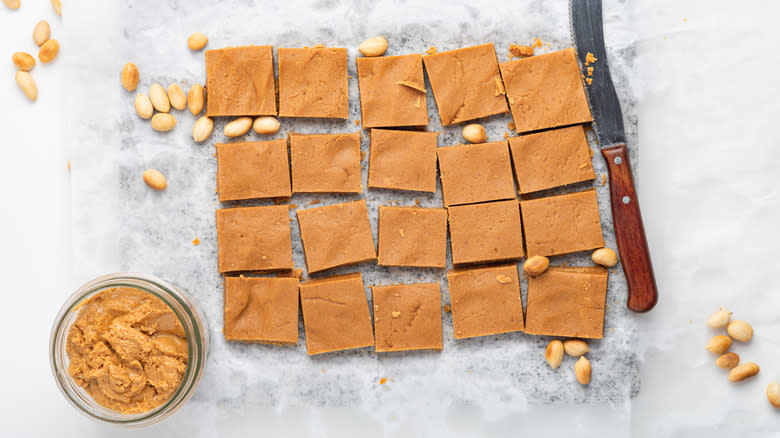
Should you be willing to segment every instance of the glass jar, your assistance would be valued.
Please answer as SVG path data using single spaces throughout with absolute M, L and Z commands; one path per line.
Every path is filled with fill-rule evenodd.
M 149 275 L 123 272 L 105 275 L 93 280 L 82 286 L 65 302 L 55 320 L 50 336 L 50 362 L 53 374 L 58 386 L 65 397 L 79 412 L 98 422 L 122 428 L 135 428 L 148 426 L 159 423 L 174 414 L 189 400 L 196 390 L 202 376 L 208 350 L 209 334 L 206 322 L 192 300 L 181 288 Z M 147 292 L 157 297 L 167 304 L 179 319 L 185 332 L 188 346 L 188 358 L 186 370 L 179 388 L 170 399 L 161 405 L 149 411 L 135 414 L 123 414 L 100 405 L 81 387 L 75 382 L 68 371 L 69 359 L 66 350 L 67 339 L 70 328 L 77 318 L 80 306 L 92 297 L 102 291 L 114 287 L 128 287 Z

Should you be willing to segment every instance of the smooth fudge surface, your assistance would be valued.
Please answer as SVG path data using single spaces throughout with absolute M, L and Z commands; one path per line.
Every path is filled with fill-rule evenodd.
M 376 188 L 431 192 L 436 192 L 437 133 L 433 132 L 372 129 L 370 133 L 370 145 L 368 183 L 369 188 Z
M 362 124 L 364 128 L 381 127 L 412 126 L 424 126 L 428 124 L 428 117 L 426 101 L 426 90 L 423 72 L 422 56 L 417 53 L 408 55 L 373 57 L 360 57 L 356 59 L 360 97 Z
M 372 286 L 372 298 L 374 310 L 375 340 L 375 351 L 384 352 L 431 349 L 436 350 L 441 350 L 443 345 L 442 328 L 441 296 L 439 283 L 426 283 L 422 284 L 408 284 L 388 286 Z
M 343 48 L 311 47 L 313 48 L 278 48 L 279 82 L 279 116 L 286 117 L 335 118 L 344 119 L 348 118 L 348 93 L 347 50 Z
M 522 227 L 519 204 L 516 200 L 509 200 L 468 205 L 453 206 L 448 208 L 450 231 L 450 238 L 452 253 L 452 261 L 454 265 L 482 263 L 518 259 L 524 256 L 522 233 Z
M 206 69 L 206 87 L 208 94 L 206 101 L 206 116 L 244 116 L 277 115 L 276 97 L 272 46 L 244 46 L 205 51 Z
M 464 204 L 515 198 L 515 188 L 508 145 L 506 141 L 442 147 L 437 149 L 442 190 L 443 201 L 445 206 Z
M 298 291 L 299 283 L 297 278 L 239 277 L 225 277 L 224 282 L 224 337 L 229 341 L 270 343 L 277 344 L 298 344 Z
M 292 177 L 292 192 L 297 193 L 362 193 L 362 188 L 360 146 L 360 134 L 356 133 L 349 134 L 290 134 L 290 146 Z
M 220 273 L 246 271 L 264 271 L 293 269 L 290 221 L 287 205 L 270 206 L 229 208 L 216 210 L 216 224 L 218 243 L 218 264 Z
M 446 268 L 446 250 L 447 210 L 439 208 L 430 208 L 379 206 L 378 259 L 378 264 L 385 266 L 427 267 Z
M 220 202 L 235 200 L 256 199 L 279 197 L 291 197 L 291 191 L 287 143 L 286 138 L 268 141 L 223 143 L 216 143 L 217 159 L 217 187 Z

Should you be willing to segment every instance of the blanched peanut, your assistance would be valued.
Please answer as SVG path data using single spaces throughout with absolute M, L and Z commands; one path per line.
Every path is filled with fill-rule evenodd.
M 731 369 L 735 367 L 739 364 L 740 358 L 736 353 L 730 352 L 719 356 L 716 360 L 716 365 L 721 368 L 726 369 Z
M 51 0 L 51 4 L 57 15 L 61 17 L 62 15 L 62 9 L 61 0 Z
M 204 90 L 202 85 L 196 82 L 190 89 L 188 93 L 187 100 L 187 104 L 190 111 L 193 115 L 197 115 L 201 113 L 203 109 L 204 103 Z
M 46 63 L 53 61 L 56 57 L 58 53 L 60 47 L 58 41 L 55 39 L 49 39 L 43 43 L 43 44 L 40 48 L 38 56 L 41 62 Z
M 760 370 L 759 366 L 754 362 L 749 362 L 739 365 L 732 369 L 729 373 L 728 380 L 732 382 L 740 382 L 754 376 L 758 374 Z
M 12 60 L 14 64 L 19 70 L 27 72 L 33 69 L 36 64 L 36 62 L 33 56 L 25 52 L 15 52 L 12 56 Z
M 20 5 L 20 0 L 4 0 L 4 4 L 10 9 L 19 9 Z
M 200 50 L 204 48 L 208 42 L 207 36 L 202 33 L 198 32 L 190 35 L 187 40 L 188 46 L 191 50 L 196 51 Z
M 212 133 L 214 126 L 214 124 L 211 118 L 204 116 L 198 119 L 193 126 L 193 140 L 199 143 L 204 141 L 209 138 Z
M 137 66 L 131 62 L 127 62 L 123 67 L 121 73 L 120 79 L 123 86 L 127 91 L 131 92 L 135 90 L 137 86 L 139 79 L 139 72 Z
M 592 373 L 590 361 L 582 355 L 574 366 L 575 376 L 578 382 L 583 385 L 586 385 L 590 383 Z
M 366 57 L 374 57 L 383 55 L 386 52 L 388 45 L 386 38 L 383 36 L 379 36 L 371 38 L 365 40 L 358 46 L 358 50 Z
M 725 309 L 720 309 L 719 311 L 710 316 L 707 322 L 707 325 L 712 328 L 722 328 L 727 326 L 733 313 Z
M 564 348 L 563 343 L 559 340 L 551 340 L 548 345 L 545 352 L 545 358 L 548 363 L 552 369 L 557 369 L 560 365 L 563 359 L 564 353 Z
M 768 385 L 766 392 L 768 400 L 774 408 L 780 408 L 780 383 L 773 382 Z
M 21 89 L 29 100 L 34 101 L 37 99 L 38 93 L 37 85 L 32 77 L 29 72 L 23 71 L 17 71 L 15 77 L 17 84 Z
M 162 173 L 155 169 L 147 169 L 143 174 L 143 179 L 147 186 L 153 189 L 159 191 L 167 189 L 167 180 Z
M 253 130 L 257 133 L 263 135 L 272 134 L 278 132 L 280 126 L 280 122 L 275 117 L 269 116 L 262 116 L 255 119 L 253 126 Z
M 140 118 L 144 119 L 148 119 L 152 117 L 154 113 L 154 109 L 152 104 L 149 98 L 145 95 L 141 94 L 137 94 L 134 103 L 136 112 Z
M 225 125 L 224 130 L 224 135 L 232 138 L 241 136 L 247 133 L 252 126 L 253 121 L 251 117 L 239 117 L 230 122 Z
M 549 266 L 549 258 L 542 256 L 531 256 L 524 262 L 523 267 L 524 271 L 529 275 L 533 277 L 537 276 L 541 274 L 546 271 Z
M 487 135 L 484 127 L 478 124 L 470 124 L 465 126 L 462 130 L 462 134 L 465 140 L 469 141 L 471 143 L 484 143 L 487 139 Z
M 592 254 L 592 259 L 594 263 L 607 267 L 612 267 L 616 265 L 618 261 L 617 255 L 615 251 L 609 248 L 601 248 L 596 250 Z
M 39 47 L 47 41 L 50 37 L 50 26 L 46 20 L 41 20 L 43 21 L 38 22 L 34 28 L 32 36 L 34 41 Z
M 723 335 L 717 335 L 711 339 L 708 343 L 706 347 L 707 350 L 715 354 L 721 354 L 726 353 L 732 344 L 732 340 L 729 336 Z
M 164 88 L 158 83 L 153 83 L 149 90 L 149 97 L 155 109 L 158 111 L 166 113 L 170 111 L 170 101 Z
M 580 340 L 568 340 L 564 342 L 563 346 L 566 353 L 567 354 L 574 357 L 580 357 L 589 352 L 589 347 L 586 341 Z
M 170 131 L 174 128 L 176 124 L 176 120 L 174 116 L 170 114 L 166 113 L 157 113 L 152 117 L 151 121 L 151 125 L 154 130 L 161 132 L 166 132 Z
M 184 92 L 178 84 L 174 83 L 168 87 L 167 92 L 171 106 L 175 109 L 180 110 L 184 110 L 187 105 L 187 98 Z
M 753 335 L 753 329 L 750 324 L 745 321 L 741 320 L 737 320 L 730 322 L 727 328 L 727 332 L 731 338 L 740 342 L 748 342 L 752 339 Z

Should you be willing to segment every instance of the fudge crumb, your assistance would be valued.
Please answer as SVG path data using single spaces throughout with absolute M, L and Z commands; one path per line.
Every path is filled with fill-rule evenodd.
M 307 204 L 309 205 L 312 205 L 319 204 L 321 201 L 318 199 L 316 199 L 311 201 Z
M 276 198 L 272 198 L 272 202 L 276 205 L 279 205 L 288 201 L 289 198 L 282 197 L 278 197 Z
M 199 238 L 195 238 L 192 242 L 192 244 L 197 246 L 198 244 L 199 246 L 200 242 Z
M 278 272 L 276 275 L 277 278 L 296 278 L 300 280 L 303 276 L 303 270 L 299 268 L 292 268 L 294 269 L 285 270 Z
M 595 67 L 587 67 L 587 76 L 592 76 L 594 68 Z
M 293 203 L 288 206 L 289 211 L 290 210 L 293 210 L 298 208 L 297 204 Z
M 451 308 L 450 305 L 446 304 L 444 306 L 444 311 L 448 313 L 451 312 Z
M 591 64 L 596 62 L 598 60 L 591 52 L 587 52 L 585 62 L 585 66 L 587 66 Z
M 427 92 L 424 86 L 410 81 L 397 81 L 396 84 L 405 86 L 420 92 L 422 93 L 426 93 Z
M 516 127 L 515 123 L 510 121 L 507 125 L 508 129 L 512 130 L 513 132 L 516 128 Z
M 380 385 L 384 385 L 388 380 L 388 378 L 384 377 L 380 379 L 379 382 Z
M 589 153 L 591 160 L 593 157 L 594 153 L 592 149 L 589 149 Z
M 606 174 L 602 174 L 601 177 L 602 177 L 602 181 L 601 185 L 604 186 L 605 186 L 606 182 Z
M 508 139 L 510 136 L 509 132 L 505 132 L 503 136 L 506 139 Z
M 592 78 L 589 77 L 585 79 L 588 85 L 591 85 L 592 83 Z
M 506 95 L 506 93 L 504 85 L 501 79 L 499 78 L 495 78 L 495 88 L 496 86 L 495 96 Z
M 437 48 L 434 46 L 430 46 L 425 52 L 426 54 L 431 55 L 436 54 L 437 52 Z
M 360 121 L 359 119 L 355 119 L 354 122 L 355 125 L 358 126 L 360 125 Z
M 509 48 L 510 58 L 514 57 L 521 58 L 525 58 L 530 57 L 534 55 L 534 48 L 530 46 L 525 45 L 521 45 L 511 44 Z
M 511 283 L 512 281 L 510 277 L 506 275 L 501 274 L 501 275 L 496 276 L 496 279 L 498 283 L 504 284 Z
M 392 311 L 392 316 L 393 318 L 397 318 L 400 317 L 401 313 L 400 311 Z
M 532 49 L 539 48 L 543 47 L 542 46 L 542 41 L 538 38 L 536 38 L 534 42 L 531 46 Z
M 421 202 L 420 199 L 415 199 L 414 202 L 417 207 L 420 207 L 421 206 Z

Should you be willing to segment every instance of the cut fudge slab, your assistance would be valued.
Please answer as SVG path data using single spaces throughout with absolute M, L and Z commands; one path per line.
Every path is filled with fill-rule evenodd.
M 446 245 L 447 211 L 439 208 L 422 208 L 379 206 L 378 259 L 378 264 L 386 266 L 431 267 L 446 268 Z
M 272 46 L 246 46 L 244 47 L 232 47 L 215 50 L 209 50 L 205 52 L 206 66 L 206 87 L 208 91 L 208 97 L 206 101 L 206 115 L 210 117 L 219 116 L 236 116 L 277 115 Z
M 514 121 L 518 133 L 567 125 L 590 122 L 592 118 L 586 97 L 580 69 L 577 62 L 574 48 L 568 48 L 563 50 L 508 62 L 501 64 L 501 71 Z
M 376 344 L 375 351 L 380 352 L 385 352 L 428 349 L 441 350 L 443 346 L 440 284 L 435 283 L 387 286 L 376 286 L 372 288 Z
M 498 63 L 493 43 L 485 44 L 427 55 L 423 58 L 439 113 L 442 125 L 446 126 L 496 114 L 508 112 L 504 86 L 499 72 Z
M 279 344 L 298 344 L 298 278 L 226 277 L 224 281 L 224 337 L 229 341 L 270 343 Z
M 279 77 L 279 116 L 286 117 L 339 118 L 345 120 L 348 116 L 348 97 L 347 52 L 345 48 L 312 47 L 314 48 L 278 48 Z
M 250 142 L 216 143 L 217 157 L 217 186 L 220 201 L 282 197 L 290 197 L 292 193 L 290 183 L 289 165 L 286 138 L 268 141 Z
M 541 255 L 546 256 L 563 254 L 604 247 L 604 243 L 599 214 L 599 208 L 595 190 L 591 189 L 584 191 L 520 202 L 525 235 L 526 245 L 529 256 Z
M 335 351 L 374 346 L 373 332 L 368 304 L 361 274 L 355 273 L 345 275 L 307 281 L 300 284 L 300 295 L 308 355 L 313 355 Z
M 519 192 L 523 194 L 565 185 L 595 179 L 595 175 L 592 165 L 589 147 L 583 125 L 568 127 L 510 138 L 509 142 L 519 188 Z
M 296 211 L 303 245 L 308 274 L 330 268 L 375 260 L 376 255 L 366 202 L 364 199 L 341 204 L 337 204 L 307 209 L 300 209 Z
M 529 278 L 526 330 L 529 334 L 601 339 L 603 335 L 606 296 L 608 275 L 607 270 L 599 267 L 550 267 L 543 274 Z
M 288 209 L 286 205 L 221 209 L 216 211 L 216 223 L 218 243 L 218 264 L 220 273 L 246 271 L 263 271 L 289 269 L 293 268 L 291 241 L 291 234 Z
M 447 276 L 449 287 L 455 340 L 524 330 L 523 311 L 517 266 L 512 264 L 500 266 L 449 271 Z
M 418 54 L 409 55 L 374 57 L 360 57 L 356 59 L 360 94 L 361 112 L 363 128 L 380 127 L 409 126 L 424 126 L 428 124 L 428 117 L 426 101 L 426 91 L 423 72 L 422 56 Z
M 290 135 L 291 164 L 292 172 L 292 188 L 295 193 L 307 192 L 312 193 L 362 193 L 360 157 L 360 133 L 352 134 L 314 134 L 310 135 L 294 134 Z
M 515 191 L 509 151 L 506 141 L 488 143 L 442 147 L 437 149 L 442 189 L 443 203 L 447 206 L 515 198 Z
M 521 220 L 519 205 L 516 200 L 494 202 L 448 207 L 453 265 L 480 263 L 517 259 L 524 257 Z
M 432 192 L 436 192 L 436 163 L 437 133 L 431 132 L 372 129 L 370 135 L 371 144 L 370 149 L 368 184 L 369 188 L 377 188 Z

